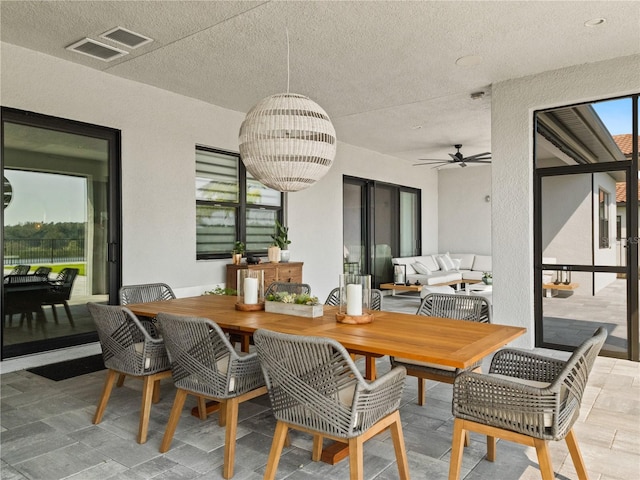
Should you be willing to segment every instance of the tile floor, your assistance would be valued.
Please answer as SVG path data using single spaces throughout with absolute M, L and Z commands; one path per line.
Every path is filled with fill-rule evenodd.
M 161 401 L 152 408 L 148 443 L 140 445 L 135 442 L 142 382 L 128 379 L 123 387 L 114 389 L 102 424 L 92 425 L 91 420 L 104 378 L 104 371 L 55 382 L 22 370 L 1 375 L 0 477 L 7 480 L 30 479 L 54 480 L 130 479 L 183 480 L 221 478 L 224 431 L 217 424 L 217 413 L 202 421 L 188 414 L 195 401 L 189 397 L 170 450 L 162 455 L 158 450 L 175 391 L 170 381 L 163 383 Z M 627 480 L 640 478 L 640 364 L 602 357 L 596 361 L 583 402 L 582 413 L 575 427 L 591 480 Z M 452 422 L 451 409 L 451 386 L 428 381 L 427 406 L 416 406 L 417 382 L 409 377 L 403 396 L 401 414 L 412 479 L 447 479 Z M 261 479 L 264 471 L 275 423 L 270 412 L 268 397 L 264 396 L 241 405 L 238 431 L 235 479 Z M 470 480 L 540 479 L 534 450 L 499 440 L 496 463 L 486 462 L 484 438 L 472 434 L 472 445 L 464 451 L 463 478 Z M 291 445 L 281 457 L 277 479 L 347 479 L 349 470 L 346 460 L 334 466 L 310 461 L 311 440 L 309 436 L 293 432 Z M 385 433 L 365 443 L 365 479 L 384 480 L 398 478 L 390 436 Z M 577 479 L 564 442 L 553 442 L 550 447 L 556 479 Z M 377 362 L 380 372 L 388 370 L 388 358 L 382 358 Z

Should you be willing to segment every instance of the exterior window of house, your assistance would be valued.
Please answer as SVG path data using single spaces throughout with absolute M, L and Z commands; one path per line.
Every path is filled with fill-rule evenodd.
M 282 213 L 283 197 L 281 193 L 265 186 L 255 179 L 246 171 L 238 153 L 228 152 L 197 146 L 196 153 L 196 259 L 227 258 L 237 240 L 245 243 L 247 253 L 261 254 L 266 252 L 272 240 L 271 235 L 274 231 L 276 220 L 282 221 Z
M 600 245 L 599 245 L 601 249 L 609 248 L 610 245 L 609 240 L 609 193 L 601 189 L 599 191 L 599 231 Z

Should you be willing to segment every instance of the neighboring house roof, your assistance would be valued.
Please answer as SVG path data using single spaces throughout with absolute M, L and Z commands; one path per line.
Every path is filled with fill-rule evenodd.
M 612 137 L 618 146 L 625 156 L 631 156 L 633 147 L 632 142 L 632 134 L 622 134 L 620 135 L 613 135 Z M 637 142 L 640 150 L 640 137 L 637 137 Z
M 622 134 L 620 135 L 613 135 L 612 137 L 620 149 L 626 157 L 630 158 L 633 150 L 632 138 L 632 134 Z M 618 205 L 622 205 L 626 204 L 626 182 L 618 182 L 616 185 L 616 202 Z M 638 200 L 640 204 L 640 179 L 638 182 Z M 640 136 L 637 139 L 639 151 L 640 149 Z

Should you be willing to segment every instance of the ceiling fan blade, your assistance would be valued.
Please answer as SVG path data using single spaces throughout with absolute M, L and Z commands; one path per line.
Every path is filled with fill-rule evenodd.
M 489 152 L 485 152 L 483 153 L 477 154 L 466 157 L 465 156 L 465 161 L 473 159 L 485 159 L 480 157 L 487 157 L 488 156 L 490 159 L 491 153 Z
M 470 159 L 465 159 L 465 162 L 482 163 L 492 163 L 490 159 L 487 160 L 483 159 L 476 159 L 468 160 Z
M 446 160 L 427 159 L 423 159 L 426 160 L 421 163 L 412 164 L 414 165 L 412 166 L 431 165 L 435 163 L 450 163 L 450 161 Z

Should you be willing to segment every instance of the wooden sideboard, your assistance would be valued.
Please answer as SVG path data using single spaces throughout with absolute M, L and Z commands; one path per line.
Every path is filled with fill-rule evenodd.
M 239 269 L 264 270 L 264 286 L 265 290 L 272 283 L 276 281 L 283 282 L 302 283 L 302 274 L 303 262 L 288 262 L 284 263 L 262 263 L 254 265 L 242 264 L 238 265 L 230 264 L 226 264 L 226 288 L 237 289 L 237 273 Z

